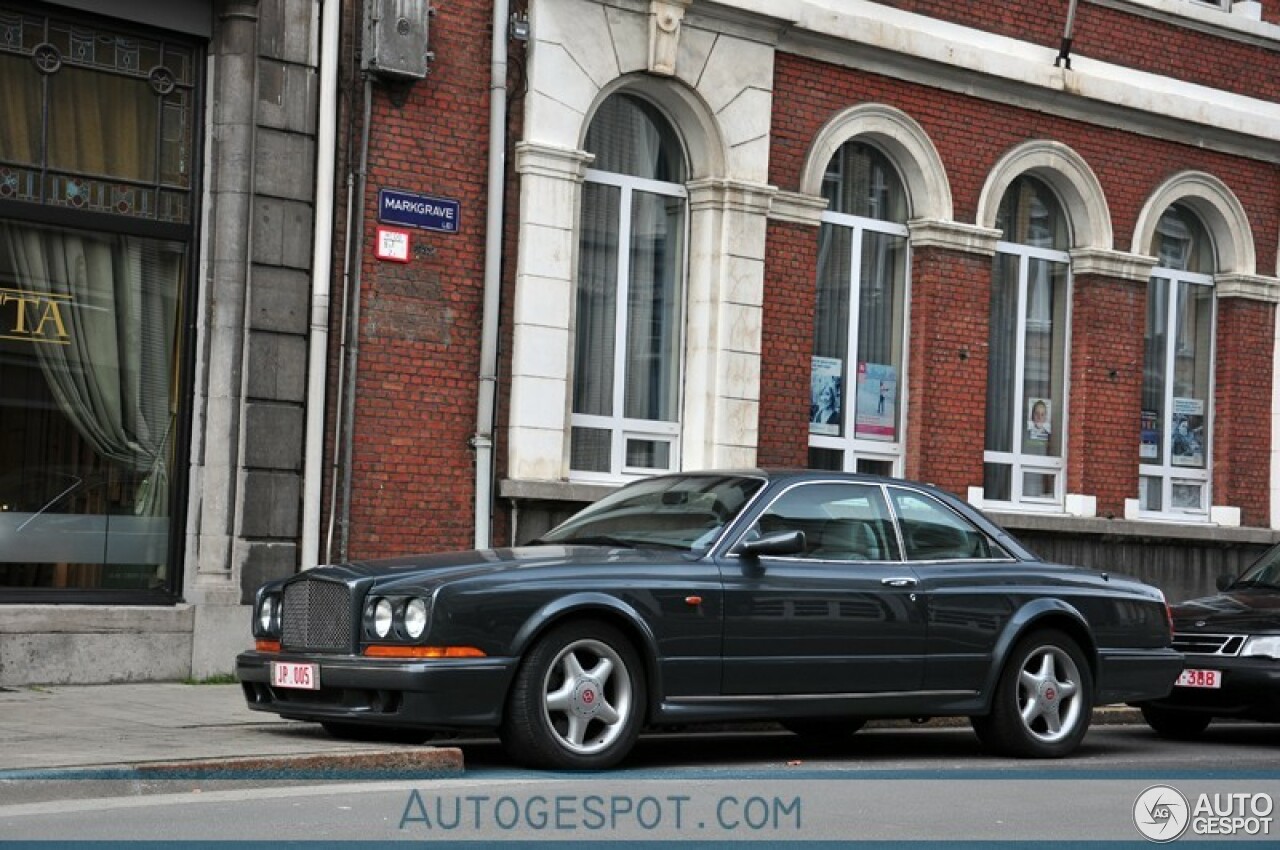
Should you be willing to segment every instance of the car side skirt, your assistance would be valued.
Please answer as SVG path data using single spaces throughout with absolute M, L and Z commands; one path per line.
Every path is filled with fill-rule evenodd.
M 889 717 L 914 717 L 981 714 L 985 709 L 983 700 L 977 691 L 912 691 L 902 692 L 710 696 L 670 698 L 661 702 L 651 722 L 658 723 L 683 723 L 713 721 L 759 720 L 788 718 Z

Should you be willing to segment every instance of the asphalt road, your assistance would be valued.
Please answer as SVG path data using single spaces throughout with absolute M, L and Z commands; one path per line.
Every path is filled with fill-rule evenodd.
M 1193 831 L 1192 813 L 1203 793 L 1210 805 L 1241 809 L 1240 834 L 1273 843 L 1280 830 L 1271 802 L 1280 798 L 1280 725 L 1215 724 L 1200 742 L 1163 742 L 1143 726 L 1095 726 L 1074 758 L 1051 761 L 1012 760 L 984 755 L 968 728 L 871 728 L 837 744 L 817 744 L 780 732 L 646 735 L 622 769 L 603 774 L 555 775 L 516 769 L 493 741 L 460 741 L 468 766 L 462 777 L 397 779 L 388 781 L 291 777 L 211 779 L 195 775 L 161 781 L 43 780 L 0 784 L 0 837 L 8 841 L 155 840 L 220 840 L 264 844 L 287 839 L 340 842 L 431 841 L 434 847 L 469 841 L 746 841 L 774 843 L 908 840 L 989 842 L 1114 841 L 1146 845 L 1135 823 L 1139 795 L 1153 786 L 1166 785 L 1186 802 L 1187 837 L 1221 837 Z M 1201 829 L 1224 827 L 1201 817 Z

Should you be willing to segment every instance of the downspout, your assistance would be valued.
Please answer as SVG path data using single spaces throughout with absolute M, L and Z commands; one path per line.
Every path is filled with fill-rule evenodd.
M 494 0 L 492 24 L 492 45 L 490 95 L 488 177 L 485 261 L 479 379 L 476 426 L 471 442 L 476 454 L 475 507 L 475 548 L 482 549 L 491 546 L 491 509 L 494 472 L 493 451 L 493 434 L 497 376 L 499 313 L 504 208 L 507 92 L 508 30 L 509 0 Z
M 339 510 L 339 560 L 346 562 L 348 554 L 354 439 L 355 394 L 359 351 L 360 311 L 362 290 L 362 271 L 365 224 L 364 217 L 372 104 L 373 75 L 367 73 L 364 78 L 360 162 L 357 175 L 354 222 L 349 238 L 355 241 L 354 257 L 348 271 L 352 280 L 349 298 L 349 313 L 344 335 L 349 339 L 341 408 L 341 496 Z
M 300 566 L 305 570 L 318 564 L 318 557 L 323 457 L 328 335 L 331 286 L 334 212 L 333 199 L 336 153 L 337 74 L 340 45 L 339 32 L 340 0 L 324 0 L 321 24 L 315 206 L 310 315 L 306 421 L 304 438 L 303 507 Z

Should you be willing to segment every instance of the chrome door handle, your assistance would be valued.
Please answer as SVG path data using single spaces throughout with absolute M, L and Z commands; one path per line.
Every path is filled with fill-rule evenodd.
M 890 577 L 881 579 L 882 585 L 901 588 L 912 587 L 917 584 L 917 579 L 909 577 Z

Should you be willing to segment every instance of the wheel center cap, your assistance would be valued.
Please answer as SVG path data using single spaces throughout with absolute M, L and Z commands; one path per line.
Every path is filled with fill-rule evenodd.
M 602 700 L 600 685 L 595 681 L 587 677 L 578 681 L 573 691 L 572 704 L 572 711 L 580 717 L 587 718 L 593 717 L 598 713 Z
M 1041 694 L 1043 701 L 1049 704 L 1055 703 L 1058 699 L 1060 694 L 1056 686 L 1051 683 L 1046 683 L 1041 690 Z

